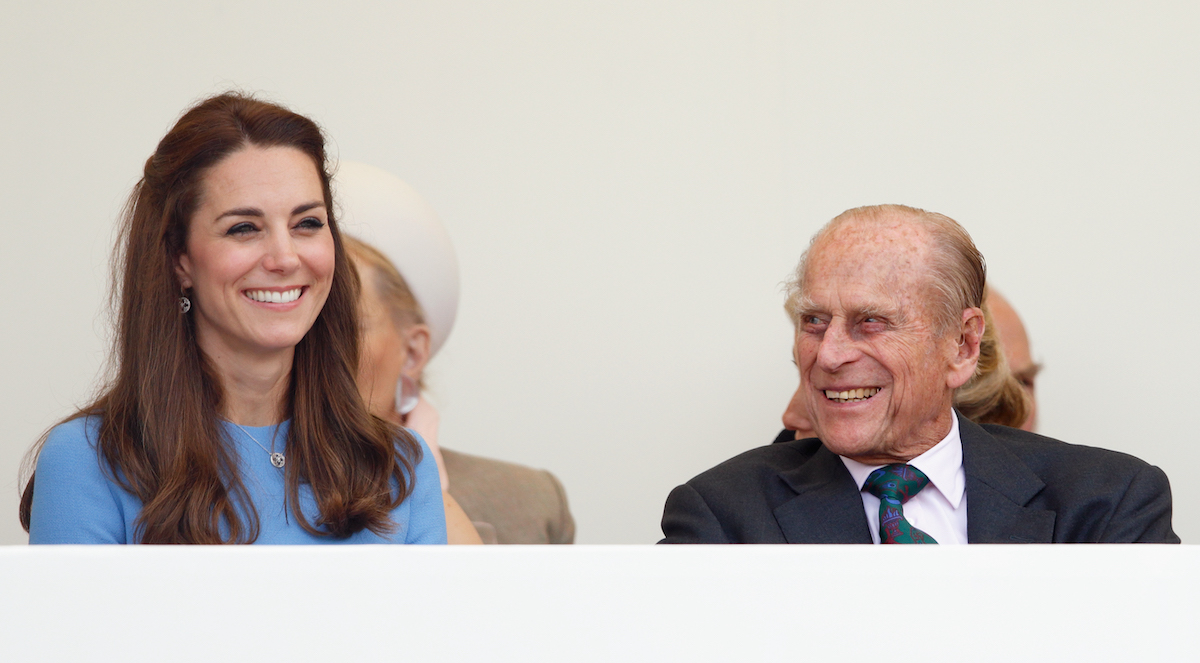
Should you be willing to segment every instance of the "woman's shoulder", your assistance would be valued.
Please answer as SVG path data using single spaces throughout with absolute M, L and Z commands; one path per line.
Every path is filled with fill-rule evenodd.
M 102 422 L 99 416 L 82 414 L 58 424 L 51 428 L 46 439 L 46 446 L 72 447 L 82 445 L 89 445 L 94 448 L 98 442 L 100 427 Z
M 38 456 L 33 486 L 34 490 L 29 531 L 31 543 L 124 543 L 131 540 L 131 530 L 125 518 L 125 513 L 136 514 L 137 501 L 112 483 L 98 450 L 100 419 L 94 416 L 81 416 L 62 423 L 51 429 Z
M 96 466 L 97 448 L 99 437 L 100 419 L 96 416 L 82 415 L 56 425 L 50 430 L 38 455 L 38 471 L 51 467 L 77 467 L 84 463 L 90 467 Z
M 416 430 L 405 427 L 398 429 L 399 434 L 393 436 L 393 444 L 396 451 L 402 456 L 412 462 L 415 467 L 423 466 L 427 460 L 436 463 L 433 459 L 434 455 L 429 444 Z M 411 439 L 411 443 L 406 441 L 406 437 Z
M 413 438 L 417 446 L 422 452 L 426 452 L 429 448 L 428 442 L 415 430 L 411 428 L 401 428 L 402 432 L 406 433 Z M 395 442 L 398 446 L 400 443 L 400 436 L 396 436 Z

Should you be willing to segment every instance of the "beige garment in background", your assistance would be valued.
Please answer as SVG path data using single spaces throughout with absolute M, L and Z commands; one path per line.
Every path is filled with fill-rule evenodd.
M 448 491 L 471 520 L 485 544 L 571 544 L 574 539 L 574 525 L 563 486 L 550 472 L 520 465 L 440 448 L 438 437 L 440 415 L 422 394 L 416 407 L 408 414 L 406 425 L 424 438 L 437 462 L 443 490 Z
M 441 449 L 449 479 L 449 491 L 484 536 L 486 530 L 477 523 L 488 523 L 495 531 L 495 544 L 570 544 L 574 541 L 575 528 L 562 484 L 548 471 L 449 450 Z

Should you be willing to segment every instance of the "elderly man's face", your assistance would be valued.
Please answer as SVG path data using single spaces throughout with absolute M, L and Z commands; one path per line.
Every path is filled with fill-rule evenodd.
M 979 309 L 965 310 L 961 329 L 957 326 L 939 337 L 930 299 L 934 296 L 928 274 L 928 229 L 910 222 L 865 223 L 851 220 L 825 237 L 810 252 L 805 293 L 809 304 L 801 313 L 795 344 L 808 413 L 821 440 L 834 452 L 871 464 L 907 461 L 940 441 L 950 431 L 952 392 L 970 377 L 977 359 L 978 338 L 961 343 L 963 329 L 982 331 L 982 316 L 973 320 Z

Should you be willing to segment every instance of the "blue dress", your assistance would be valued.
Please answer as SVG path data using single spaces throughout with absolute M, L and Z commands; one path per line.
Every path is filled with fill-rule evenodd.
M 141 501 L 105 476 L 97 446 L 100 419 L 93 417 L 79 417 L 53 428 L 38 458 L 30 525 L 30 543 L 95 544 L 135 543 L 134 522 L 141 509 Z M 304 530 L 286 507 L 283 470 L 272 465 L 267 448 L 283 452 L 290 421 L 268 427 L 241 427 L 222 421 L 224 431 L 239 459 L 242 480 L 260 519 L 260 533 L 255 543 L 284 544 L 396 543 L 445 544 L 447 540 L 444 511 L 438 472 L 432 453 L 418 435 L 424 455 L 415 470 L 415 484 L 410 495 L 390 514 L 397 527 L 393 534 L 383 537 L 365 529 L 345 539 L 315 536 Z M 310 486 L 303 484 L 299 488 L 300 507 L 312 524 L 319 512 Z M 253 443 L 247 433 L 263 446 Z

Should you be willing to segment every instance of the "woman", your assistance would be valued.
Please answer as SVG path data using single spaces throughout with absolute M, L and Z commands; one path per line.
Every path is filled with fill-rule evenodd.
M 355 542 L 446 543 L 445 525 L 435 463 L 415 436 L 368 413 L 355 386 L 358 359 L 357 274 L 346 258 L 334 213 L 321 131 L 310 119 L 240 94 L 223 94 L 204 101 L 186 112 L 158 145 L 127 205 L 117 259 L 115 377 L 95 401 L 47 433 L 21 502 L 21 519 L 33 543 L 300 543 Z
M 439 414 L 421 392 L 423 369 L 447 337 L 457 314 L 458 272 L 452 244 L 432 209 L 411 187 L 388 173 L 368 165 L 342 161 L 335 182 L 348 233 L 372 237 L 387 253 L 347 235 L 347 249 L 362 278 L 363 358 L 360 364 L 359 383 L 363 398 L 376 415 L 417 431 L 427 442 L 438 461 L 451 529 L 451 544 L 460 536 L 473 540 L 472 522 L 487 543 L 572 543 L 574 536 L 574 524 L 561 483 L 549 472 L 445 449 L 437 445 Z M 460 529 L 453 526 L 459 504 L 469 517 Z

